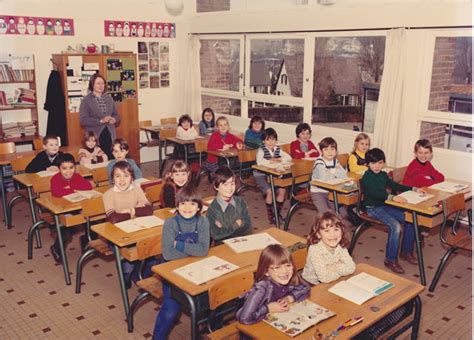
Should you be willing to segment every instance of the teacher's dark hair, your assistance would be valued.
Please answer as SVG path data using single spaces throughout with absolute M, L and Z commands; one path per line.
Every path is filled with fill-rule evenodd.
M 93 87 L 96 80 L 96 79 L 101 78 L 104 82 L 105 86 L 106 84 L 106 79 L 98 72 L 91 76 L 91 77 L 89 81 L 88 89 L 91 93 L 93 91 Z M 104 91 L 105 93 L 105 89 L 104 87 Z

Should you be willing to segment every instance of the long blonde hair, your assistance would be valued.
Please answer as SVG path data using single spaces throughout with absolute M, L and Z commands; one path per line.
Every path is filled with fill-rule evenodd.
M 353 149 L 352 151 L 354 154 L 357 149 L 357 143 L 361 140 L 368 140 L 369 142 L 369 149 L 370 147 L 370 138 L 368 134 L 362 132 L 357 135 L 355 139 Z

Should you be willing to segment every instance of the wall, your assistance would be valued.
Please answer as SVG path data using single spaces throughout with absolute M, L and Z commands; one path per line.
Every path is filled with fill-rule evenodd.
M 1 53 L 31 53 L 35 55 L 40 134 L 46 133 L 47 113 L 43 108 L 45 98 L 47 81 L 52 67 L 50 60 L 51 54 L 60 53 L 69 46 L 75 47 L 77 43 L 85 45 L 91 42 L 99 45 L 114 43 L 116 50 L 137 52 L 137 40 L 159 41 L 159 39 L 127 38 L 104 37 L 103 20 L 118 20 L 168 22 L 175 22 L 177 26 L 177 39 L 162 39 L 170 43 L 170 87 L 162 89 L 140 89 L 138 94 L 139 104 L 139 120 L 151 120 L 155 123 L 159 123 L 160 118 L 180 115 L 181 93 L 186 47 L 188 17 L 192 10 L 191 6 L 185 6 L 183 14 L 176 16 L 169 15 L 164 7 L 163 1 L 123 0 L 119 2 L 110 0 L 103 0 L 99 2 L 91 0 L 75 1 L 53 0 L 32 1 L 26 0 L 0 0 L 1 14 L 13 15 L 63 17 L 74 19 L 75 33 L 74 37 L 1 35 L 0 39 Z M 157 149 L 142 148 L 141 157 L 143 163 L 157 158 Z M 21 120 L 22 116 L 13 118 Z

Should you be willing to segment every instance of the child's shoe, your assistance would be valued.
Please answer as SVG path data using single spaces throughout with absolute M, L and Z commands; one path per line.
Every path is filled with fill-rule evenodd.
M 418 265 L 418 261 L 417 259 L 412 252 L 408 252 L 404 253 L 400 253 L 400 259 L 404 260 L 411 264 L 416 265 Z
M 397 260 L 393 261 L 387 260 L 388 259 L 384 260 L 384 265 L 392 271 L 398 274 L 402 274 L 405 273 L 404 269 L 400 266 Z

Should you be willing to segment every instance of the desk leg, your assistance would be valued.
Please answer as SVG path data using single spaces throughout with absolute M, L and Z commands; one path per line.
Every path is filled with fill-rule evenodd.
M 197 314 L 197 309 L 192 296 L 183 291 L 184 296 L 185 296 L 188 301 L 190 307 L 191 321 L 191 338 L 192 340 L 196 340 L 198 339 L 198 335 Z
M 279 221 L 278 211 L 277 209 L 276 196 L 274 184 L 274 179 L 272 174 L 269 175 L 270 179 L 270 182 L 272 197 L 273 210 L 275 219 L 275 224 L 278 229 L 280 228 Z
M 185 156 L 184 154 L 185 158 L 185 163 L 188 163 L 188 144 L 185 144 L 184 146 L 184 150 Z
M 158 158 L 159 163 L 158 165 L 159 175 L 161 178 L 162 170 L 162 149 L 161 140 L 159 136 L 158 138 Z
M 394 333 L 387 337 L 387 340 L 393 340 L 397 339 L 400 335 L 406 331 L 407 329 L 412 328 L 411 338 L 412 340 L 416 340 L 418 337 L 419 327 L 421 319 L 421 315 L 422 305 L 421 299 L 418 295 L 414 299 L 414 313 L 413 320 L 405 324 Z
M 425 274 L 423 257 L 421 244 L 419 234 L 417 219 L 417 213 L 413 210 L 412 214 L 415 237 L 415 244 L 418 258 L 420 277 L 420 281 L 422 285 L 426 285 L 426 281 Z
M 28 186 L 27 189 L 30 212 L 32 220 L 32 224 L 34 224 L 37 222 L 37 218 L 34 203 L 34 198 L 31 186 Z M 42 244 L 40 235 L 39 230 L 37 227 L 35 230 L 35 235 L 37 246 L 37 248 L 42 248 Z
M 4 216 L 3 220 L 4 220 L 6 226 L 8 220 L 7 215 L 7 209 L 6 204 L 7 206 L 6 196 L 6 192 L 4 184 L 4 166 L 2 165 L 0 165 L 0 187 L 2 198 L 2 205 Z
M 114 251 L 116 259 L 116 263 L 117 271 L 119 279 L 120 286 L 122 298 L 124 306 L 125 315 L 126 319 L 128 316 L 130 307 L 129 302 L 128 293 L 126 288 L 121 264 L 121 257 L 120 250 L 118 246 L 114 244 Z
M 337 195 L 337 191 L 333 191 L 333 195 L 335 212 L 338 214 L 339 214 L 339 205 Z
M 67 257 L 65 252 L 64 245 L 61 232 L 61 228 L 60 224 L 59 217 L 58 215 L 54 215 L 54 217 L 57 233 L 58 240 L 60 248 L 60 252 L 62 261 L 65 280 L 66 284 L 69 285 L 71 284 Z

